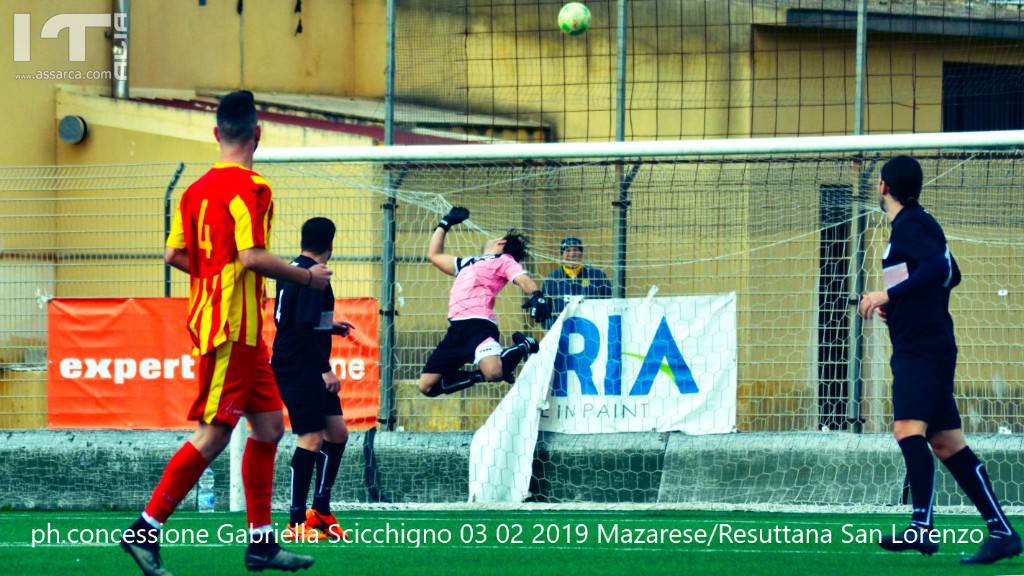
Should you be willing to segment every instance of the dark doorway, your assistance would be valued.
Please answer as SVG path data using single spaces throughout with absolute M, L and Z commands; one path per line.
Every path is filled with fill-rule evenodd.
M 826 427 L 830 430 L 847 430 L 849 335 L 849 245 L 852 185 L 820 185 L 820 228 L 818 340 L 818 391 L 819 427 Z

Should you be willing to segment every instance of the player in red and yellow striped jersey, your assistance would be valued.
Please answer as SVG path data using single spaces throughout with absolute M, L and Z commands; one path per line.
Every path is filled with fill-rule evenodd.
M 196 351 L 200 355 L 199 370 L 202 386 L 188 418 L 210 424 L 217 422 L 233 427 L 242 414 L 272 412 L 281 409 L 281 404 L 270 389 L 270 380 L 259 368 L 269 360 L 261 338 L 264 279 L 260 272 L 246 267 L 240 256 L 245 250 L 267 250 L 273 214 L 270 186 L 264 178 L 245 166 L 235 163 L 219 162 L 186 190 L 175 213 L 167 246 L 170 251 L 183 251 L 189 262 L 190 292 L 187 327 Z M 243 369 L 257 367 L 254 375 L 245 374 Z
M 294 570 L 311 566 L 314 559 L 281 549 L 271 528 L 270 502 L 276 446 L 283 433 L 283 406 L 261 334 L 265 276 L 324 290 L 331 273 L 323 264 L 306 269 L 293 267 L 268 252 L 274 211 L 270 184 L 250 167 L 261 134 L 252 93 L 243 91 L 227 94 L 218 105 L 215 135 L 221 148 L 220 161 L 184 192 L 174 216 L 165 254 L 166 262 L 191 276 L 187 328 L 200 361 L 197 376 L 200 391 L 188 417 L 198 421 L 196 432 L 170 460 L 143 514 L 124 534 L 121 544 L 147 576 L 167 576 L 159 557 L 159 530 L 213 459 L 227 446 L 233 428 L 244 413 L 253 429 L 243 454 L 242 471 L 250 535 L 244 563 L 251 570 Z
M 267 250 L 273 216 L 270 186 L 266 179 L 245 166 L 236 163 L 218 162 L 183 194 L 173 219 L 166 247 L 184 252 L 190 264 L 190 303 L 187 327 L 198 353 L 204 355 L 229 340 L 255 346 L 259 339 L 261 324 L 260 304 L 264 295 L 263 276 L 257 271 L 246 268 L 238 253 L 251 248 Z M 196 241 L 186 243 L 186 235 Z

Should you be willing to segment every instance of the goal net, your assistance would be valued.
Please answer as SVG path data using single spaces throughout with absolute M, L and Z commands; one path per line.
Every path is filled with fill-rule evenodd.
M 920 159 L 926 175 L 922 203 L 941 222 L 965 277 L 951 298 L 958 342 L 957 399 L 972 446 L 986 462 L 996 490 L 1012 510 L 1024 505 L 1024 484 L 1019 479 L 1024 444 L 1024 199 L 1024 133 L 991 133 L 679 142 L 262 150 L 256 168 L 270 180 L 276 198 L 272 251 L 289 260 L 299 252 L 299 228 L 311 216 L 327 216 L 337 224 L 332 285 L 339 299 L 359 299 L 364 308 L 356 331 L 379 337 L 379 399 L 376 366 L 337 365 L 346 415 L 358 416 L 334 494 L 335 504 L 377 502 L 444 506 L 487 501 L 593 506 L 630 505 L 854 509 L 899 506 L 904 470 L 891 435 L 889 344 L 884 324 L 858 320 L 853 304 L 858 293 L 881 287 L 880 261 L 890 230 L 877 202 L 878 171 L 887 158 L 907 151 Z M 47 426 L 47 351 L 57 334 L 47 334 L 48 298 L 184 297 L 188 280 L 162 263 L 164 228 L 180 191 L 209 167 L 195 164 L 50 167 L 2 170 L 1 297 L 8 304 L 0 344 L 0 415 L 9 429 Z M 496 301 L 503 345 L 519 330 L 541 339 L 542 350 L 521 367 L 517 384 L 484 383 L 454 395 L 426 399 L 416 386 L 424 361 L 444 335 L 451 278 L 429 264 L 426 247 L 437 222 L 452 206 L 467 206 L 473 215 L 449 233 L 445 250 L 462 257 L 478 254 L 484 241 L 516 228 L 532 240 L 525 267 L 537 282 L 563 271 L 562 240 L 579 238 L 584 263 L 606 275 L 612 294 L 591 292 L 549 329 L 532 322 L 521 308 L 525 294 L 510 285 Z M 49 430 L 9 433 L 0 458 L 0 504 L 17 508 L 141 508 L 167 460 L 186 435 L 182 432 Z M 214 462 L 218 509 L 228 502 L 238 474 L 225 457 Z M 286 508 L 292 436 L 279 449 L 274 503 Z M 936 504 L 947 507 L 970 506 L 940 466 Z M 42 474 L 38 454 L 58 464 L 59 478 Z
M 335 216 L 340 232 L 333 268 L 341 286 L 362 294 L 393 277 L 393 306 L 387 288 L 382 292 L 383 332 L 394 309 L 394 341 L 382 348 L 382 419 L 426 448 L 448 437 L 457 458 L 468 458 L 469 439 L 505 397 L 539 383 L 547 397 L 526 410 L 542 410 L 539 433 L 517 421 L 507 435 L 531 434 L 528 501 L 557 502 L 812 506 L 885 506 L 898 504 L 904 470 L 888 431 L 891 418 L 888 336 L 884 324 L 856 317 L 857 294 L 882 287 L 880 260 L 890 232 L 878 205 L 879 170 L 888 157 L 913 152 L 926 174 L 922 203 L 941 222 L 965 277 L 951 303 L 959 347 L 957 395 L 966 433 L 973 436 L 1009 506 L 1024 504 L 1024 493 L 1011 471 L 1019 462 L 1024 354 L 1024 236 L 1020 190 L 1024 179 L 1015 133 L 981 134 L 608 144 L 268 150 L 260 167 L 273 183 L 282 207 L 290 195 L 311 186 L 326 192 L 314 212 Z M 565 237 L 581 240 L 585 264 L 606 274 L 615 297 L 606 302 L 584 289 L 591 314 L 566 318 L 545 346 L 558 348 L 550 382 L 484 383 L 451 397 L 424 398 L 415 385 L 425 360 L 444 335 L 450 279 L 425 258 L 435 223 L 453 206 L 467 206 L 472 218 L 449 233 L 445 251 L 460 256 L 478 255 L 484 242 L 516 228 L 532 241 L 526 268 L 539 283 L 552 274 L 571 275 L 560 248 Z M 466 500 L 467 486 L 423 454 L 380 471 L 397 501 Z M 514 331 L 546 335 L 520 308 L 524 295 L 511 285 L 498 298 L 497 311 L 504 346 Z M 970 505 L 943 477 L 939 505 Z M 663 322 L 684 363 L 673 364 L 673 347 L 652 345 Z M 731 313 L 714 312 L 716 299 L 733 297 Z M 496 462 L 507 447 L 483 445 Z M 711 389 L 720 395 L 696 400 Z

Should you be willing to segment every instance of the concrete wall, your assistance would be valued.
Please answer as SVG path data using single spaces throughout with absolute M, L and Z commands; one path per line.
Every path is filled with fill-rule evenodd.
M 746 507 L 819 506 L 842 512 L 869 506 L 906 510 L 899 500 L 905 472 L 899 450 L 889 435 L 799 434 L 694 436 L 640 433 L 581 436 L 541 434 L 535 455 L 530 502 L 645 503 Z M 18 509 L 139 510 L 145 505 L 166 461 L 187 437 L 184 433 L 87 431 L 65 432 L 9 432 L 0 451 L 0 507 Z M 369 484 L 391 503 L 464 503 L 468 500 L 469 433 L 425 434 L 379 433 L 373 445 L 378 474 L 367 484 L 365 434 L 352 434 L 333 493 L 336 504 L 370 502 Z M 1024 506 L 1024 491 L 1014 472 L 1020 467 L 1024 440 L 1019 436 L 973 437 L 972 446 L 986 462 L 989 475 L 1004 506 Z M 288 435 L 278 447 L 274 500 L 274 510 L 287 511 L 289 462 L 295 439 Z M 972 507 L 946 471 L 939 466 L 935 505 Z M 218 510 L 227 506 L 228 458 L 224 454 L 213 463 Z M 182 502 L 182 509 L 195 509 L 194 491 Z

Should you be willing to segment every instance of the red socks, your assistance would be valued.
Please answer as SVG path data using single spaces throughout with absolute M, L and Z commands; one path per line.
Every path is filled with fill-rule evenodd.
M 145 513 L 160 523 L 164 523 L 174 511 L 179 503 L 198 481 L 201 475 L 208 465 L 207 461 L 191 442 L 185 442 L 169 461 L 159 482 L 154 491 L 150 501 L 145 508 Z
M 257 528 L 271 524 L 271 501 L 274 471 L 274 467 L 277 443 L 261 441 L 250 438 L 247 441 L 242 460 L 242 475 L 245 493 L 247 510 L 247 517 L 250 527 Z
M 147 516 L 160 523 L 166 522 L 179 503 L 198 481 L 208 463 L 202 455 L 190 442 L 186 442 L 170 460 L 144 511 Z M 277 444 L 248 438 L 244 452 L 242 463 L 242 473 L 246 499 L 248 523 L 255 528 L 271 525 L 271 501 L 275 459 Z

